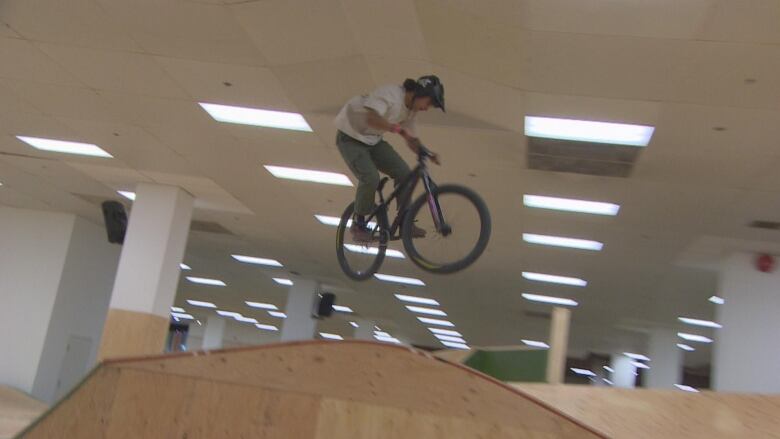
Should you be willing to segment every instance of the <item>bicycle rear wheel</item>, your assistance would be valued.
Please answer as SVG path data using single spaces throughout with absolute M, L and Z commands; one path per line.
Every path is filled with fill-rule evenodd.
M 486 248 L 491 234 L 491 220 L 488 208 L 480 196 L 470 189 L 459 185 L 443 185 L 433 188 L 430 194 L 423 194 L 411 205 L 404 219 L 401 235 L 406 252 L 410 259 L 421 268 L 430 272 L 444 274 L 459 271 L 469 266 L 479 258 Z M 442 231 L 437 227 L 438 217 L 436 210 L 440 211 L 446 230 Z M 414 227 L 425 231 L 425 237 L 412 238 Z
M 354 212 L 354 202 L 347 207 L 342 215 L 337 231 L 337 259 L 344 273 L 349 277 L 355 280 L 365 280 L 370 278 L 379 268 L 383 262 L 387 250 L 388 236 L 387 214 L 385 210 L 378 211 L 375 221 L 369 222 L 369 227 L 372 231 L 372 241 L 368 243 L 354 240 L 349 230 Z

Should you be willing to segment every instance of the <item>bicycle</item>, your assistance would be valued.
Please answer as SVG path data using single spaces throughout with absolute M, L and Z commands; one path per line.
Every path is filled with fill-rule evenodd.
M 417 165 L 410 173 L 392 192 L 386 200 L 383 194 L 383 189 L 389 178 L 383 177 L 377 189 L 380 204 L 365 218 L 373 238 L 369 242 L 353 241 L 349 232 L 354 211 L 354 201 L 343 211 L 337 231 L 337 258 L 342 269 L 346 275 L 355 280 L 365 280 L 371 277 L 381 266 L 387 254 L 389 241 L 401 239 L 407 255 L 415 265 L 427 271 L 440 274 L 449 274 L 465 269 L 476 261 L 486 249 L 491 233 L 491 220 L 488 208 L 480 196 L 472 190 L 461 185 L 449 184 L 439 186 L 434 183 L 428 171 L 426 160 L 434 156 L 432 152 L 419 143 Z M 392 225 L 388 219 L 388 207 L 393 199 L 397 199 L 398 211 Z M 410 206 L 409 201 L 421 180 L 425 190 Z M 426 237 L 412 237 L 413 225 L 426 231 Z M 424 205 L 428 206 L 430 214 L 418 217 Z M 391 257 L 403 257 L 403 253 L 391 249 Z M 445 260 L 434 259 L 431 253 L 436 253 Z M 459 249 L 466 249 L 465 255 L 457 254 Z M 439 245 L 442 251 L 436 252 Z

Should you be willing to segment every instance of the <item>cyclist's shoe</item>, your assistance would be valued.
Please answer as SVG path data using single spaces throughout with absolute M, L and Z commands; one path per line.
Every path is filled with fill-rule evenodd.
M 373 236 L 372 230 L 366 226 L 358 223 L 358 222 L 354 220 L 350 228 L 350 232 L 352 236 L 353 240 L 363 243 L 369 243 L 375 240 Z
M 421 228 L 414 224 L 412 225 L 411 234 L 412 238 L 425 238 L 427 233 L 426 230 Z

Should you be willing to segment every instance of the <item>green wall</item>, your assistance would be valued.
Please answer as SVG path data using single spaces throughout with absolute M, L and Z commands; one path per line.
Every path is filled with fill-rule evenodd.
M 464 364 L 502 381 L 517 382 L 546 382 L 547 350 L 507 350 L 505 351 L 476 351 Z

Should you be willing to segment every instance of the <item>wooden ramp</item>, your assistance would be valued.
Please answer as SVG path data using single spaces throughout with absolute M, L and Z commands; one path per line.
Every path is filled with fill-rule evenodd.
M 445 439 L 458 438 L 588 439 L 605 437 L 520 391 L 465 368 L 408 348 L 358 341 L 289 343 L 249 348 L 111 361 L 101 364 L 75 390 L 18 437 L 23 438 L 155 438 L 178 439 L 221 438 L 336 438 L 340 439 L 407 438 Z
M 780 396 L 737 394 L 709 392 L 689 393 L 680 391 L 650 390 L 638 389 L 634 390 L 587 386 L 556 386 L 536 384 L 515 384 L 516 388 L 541 400 L 615 439 L 648 439 L 652 438 L 673 439 L 684 438 L 717 439 L 753 439 L 780 438 Z
M 31 423 L 45 411 L 47 406 L 43 403 L 37 400 L 32 398 L 21 392 L 4 386 L 0 386 L 0 439 L 9 439 L 13 437 Z

